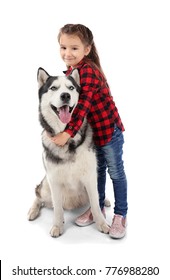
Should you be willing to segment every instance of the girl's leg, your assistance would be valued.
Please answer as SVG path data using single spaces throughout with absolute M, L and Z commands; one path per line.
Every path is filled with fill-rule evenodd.
M 116 127 L 115 128 L 115 130 L 112 139 L 107 145 L 102 148 L 105 155 L 106 163 L 107 161 L 108 172 L 113 183 L 114 195 L 115 197 L 114 216 L 110 231 L 109 233 L 110 237 L 119 239 L 120 238 L 124 237 L 124 236 L 126 232 L 126 216 L 128 207 L 127 202 L 127 184 L 126 175 L 124 170 L 124 166 L 122 158 L 123 152 L 123 146 L 124 140 L 122 131 Z
M 97 163 L 98 169 L 98 185 L 99 201 L 100 208 L 102 209 L 104 208 L 105 194 L 106 177 L 106 163 L 105 156 L 103 152 L 101 147 L 96 147 Z
M 105 156 L 106 162 L 107 162 L 108 172 L 113 183 L 114 194 L 115 198 L 115 202 L 114 213 L 125 217 L 127 213 L 127 182 L 126 175 L 124 169 L 123 158 L 122 160 L 123 152 L 123 147 L 124 139 L 122 131 L 119 128 L 115 127 L 115 130 L 112 138 L 110 142 L 106 145 L 102 147 L 102 150 Z

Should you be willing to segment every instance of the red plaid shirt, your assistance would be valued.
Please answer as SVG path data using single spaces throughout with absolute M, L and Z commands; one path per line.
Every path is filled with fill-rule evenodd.
M 95 144 L 99 146 L 103 146 L 111 140 L 114 130 L 114 123 L 124 132 L 124 127 L 120 118 L 119 114 L 112 97 L 108 86 L 103 76 L 98 69 L 88 64 L 83 61 L 81 61 L 76 68 L 79 70 L 81 90 L 78 103 L 73 113 L 71 120 L 68 124 L 65 130 L 68 133 L 73 137 L 77 133 L 81 126 L 85 117 L 86 117 L 88 122 L 91 126 L 93 130 L 93 136 Z M 69 75 L 72 70 L 71 67 L 67 70 L 66 75 Z

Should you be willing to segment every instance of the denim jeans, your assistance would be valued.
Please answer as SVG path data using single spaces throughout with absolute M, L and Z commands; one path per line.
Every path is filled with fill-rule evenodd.
M 111 141 L 104 146 L 96 146 L 96 150 L 98 165 L 98 181 L 99 203 L 102 210 L 104 206 L 105 195 L 106 175 L 106 171 L 107 169 L 113 184 L 114 197 L 115 199 L 114 212 L 116 214 L 122 215 L 125 217 L 127 213 L 128 206 L 127 205 L 127 181 L 122 158 L 123 153 L 123 149 L 124 137 L 122 132 L 116 125 L 114 131 Z

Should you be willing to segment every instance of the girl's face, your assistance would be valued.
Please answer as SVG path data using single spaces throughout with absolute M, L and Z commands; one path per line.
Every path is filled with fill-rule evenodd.
M 59 41 L 60 47 L 60 53 L 61 57 L 68 67 L 69 66 L 76 67 L 76 66 L 84 57 L 84 56 L 88 55 L 91 49 L 91 47 L 89 46 L 85 46 L 77 35 L 74 35 L 62 34 Z

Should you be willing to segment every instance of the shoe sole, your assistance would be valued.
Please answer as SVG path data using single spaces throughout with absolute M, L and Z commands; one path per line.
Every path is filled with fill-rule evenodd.
M 81 227 L 84 227 L 90 225 L 94 223 L 94 221 L 89 222 L 85 223 L 75 222 L 76 226 L 77 225 Z
M 114 239 L 122 239 L 125 235 L 124 233 L 123 235 L 118 237 L 111 234 L 109 234 L 110 237 Z

